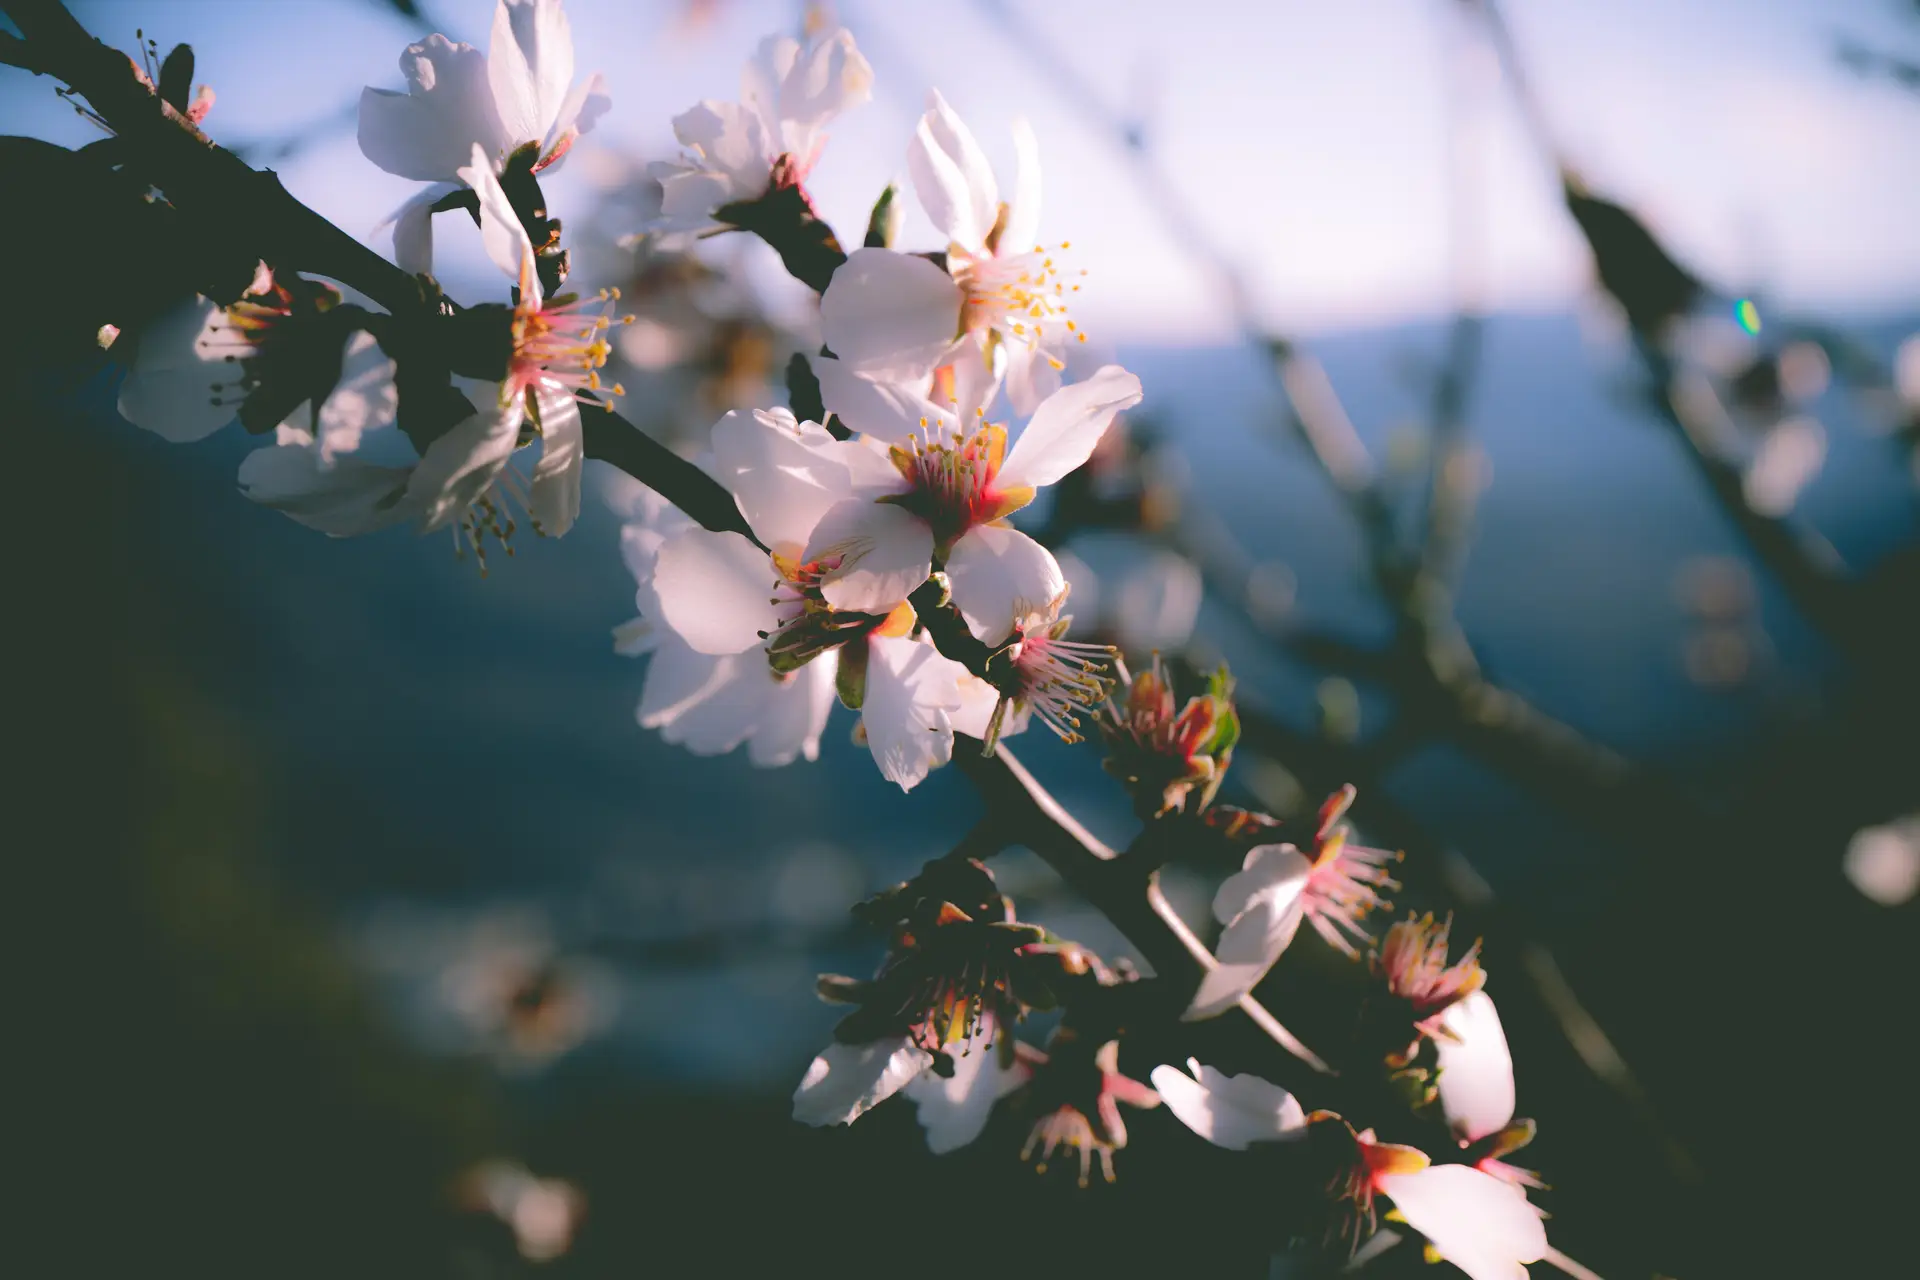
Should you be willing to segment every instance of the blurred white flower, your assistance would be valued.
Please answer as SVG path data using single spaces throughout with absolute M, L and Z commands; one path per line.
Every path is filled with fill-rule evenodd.
M 561 0 L 498 0 L 487 54 L 437 34 L 404 50 L 399 66 L 409 85 L 406 93 L 366 87 L 359 102 L 358 138 L 361 151 L 379 167 L 398 176 L 437 184 L 420 192 L 394 215 L 395 261 L 410 272 L 432 272 L 431 206 L 458 189 L 459 171 L 478 147 L 488 167 L 496 172 L 516 148 L 537 143 L 534 172 L 553 167 L 609 106 L 599 72 L 574 84 L 574 54 L 569 21 Z
M 1151 1082 L 1166 1106 L 1186 1127 L 1216 1146 L 1239 1152 L 1255 1142 L 1290 1141 L 1305 1136 L 1307 1119 L 1300 1105 L 1288 1092 L 1252 1074 L 1229 1076 L 1189 1058 L 1190 1075 L 1166 1064 L 1153 1069 Z
M 264 262 L 258 265 L 246 295 L 226 308 L 197 294 L 166 310 L 144 326 L 123 335 L 116 329 L 106 344 L 128 368 L 119 390 L 118 408 L 123 418 L 176 444 L 197 441 L 237 419 L 248 393 L 256 387 L 263 353 L 271 349 L 295 326 L 295 317 L 312 311 L 279 286 Z
M 1898 906 L 1913 898 L 1920 889 L 1920 816 L 1913 816 L 1890 824 L 1863 828 L 1851 838 L 1843 862 L 1843 869 L 1850 883 L 1866 897 L 1883 906 Z
M 1129 565 L 1110 594 L 1108 609 L 1112 633 L 1124 651 L 1131 654 L 1180 649 L 1191 638 L 1205 592 L 1199 570 L 1187 558 L 1163 549 L 1146 555 Z
M 530 1262 L 548 1262 L 566 1254 L 586 1210 L 586 1197 L 576 1186 L 564 1180 L 540 1178 L 517 1163 L 492 1159 L 469 1170 L 460 1180 L 457 1191 L 461 1204 L 470 1211 L 491 1214 L 512 1230 L 520 1254 Z
M 695 231 L 713 226 L 715 210 L 729 204 L 757 199 L 773 185 L 800 187 L 812 168 L 825 141 L 824 126 L 843 111 L 864 103 L 871 97 L 872 71 L 847 30 L 835 29 L 822 33 L 804 46 L 788 36 L 772 36 L 763 41 L 743 72 L 739 103 L 705 100 L 672 121 L 677 140 L 688 150 L 680 159 L 655 163 L 650 170 L 662 186 L 661 210 L 653 228 L 665 231 Z
M 1041 181 L 1035 137 L 1023 121 L 1014 126 L 1018 170 L 1010 199 L 1003 203 L 994 173 L 975 137 L 936 89 L 909 145 L 908 166 L 920 205 L 947 240 L 945 272 L 922 257 L 878 248 L 858 249 L 835 275 L 821 301 L 822 329 L 828 346 L 857 372 L 893 379 L 916 378 L 951 360 L 955 334 L 989 337 L 1006 352 L 1008 393 L 1016 409 L 1027 414 L 1060 385 L 1061 350 L 1081 336 L 1067 314 L 1068 285 L 1048 252 L 1036 246 Z
M 868 1110 L 906 1086 L 932 1064 L 933 1055 L 915 1043 L 910 1036 L 905 1036 L 859 1045 L 834 1043 L 813 1059 L 793 1097 L 793 1118 L 809 1126 L 849 1125 Z

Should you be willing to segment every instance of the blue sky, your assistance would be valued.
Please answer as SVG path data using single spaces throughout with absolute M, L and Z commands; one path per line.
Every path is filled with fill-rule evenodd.
M 1447 308 L 1466 260 L 1468 284 L 1494 308 L 1565 308 L 1583 292 L 1588 270 L 1582 250 L 1488 56 L 1449 0 L 1190 0 L 1179 7 L 1117 0 L 1004 0 L 1108 107 L 1142 103 L 1162 169 L 1237 261 L 1262 312 L 1288 330 L 1365 324 Z M 1597 186 L 1642 210 L 1685 257 L 1717 281 L 1794 305 L 1834 311 L 1912 307 L 1920 296 L 1920 96 L 1850 75 L 1831 56 L 1837 33 L 1920 56 L 1920 23 L 1903 18 L 1901 0 L 1507 0 L 1510 19 L 1555 133 Z M 851 238 L 881 185 L 904 174 L 904 146 L 929 84 L 940 87 L 1001 164 L 1011 165 L 1010 121 L 1024 114 L 1036 127 L 1046 168 L 1045 238 L 1072 240 L 1075 263 L 1090 272 L 1079 311 L 1100 339 L 1212 341 L 1232 327 L 1187 250 L 1143 203 L 1118 148 L 978 4 L 848 0 L 838 8 L 877 70 L 875 101 L 839 122 L 812 185 L 823 211 Z M 220 95 L 208 129 L 218 138 L 271 138 L 342 111 L 364 83 L 398 88 L 397 57 L 416 31 L 370 0 L 96 0 L 74 6 L 94 32 L 131 49 L 134 29 L 197 47 L 200 74 Z M 704 22 L 688 23 L 681 4 L 571 0 L 580 68 L 605 72 L 615 107 L 590 143 L 658 154 L 670 145 L 669 117 L 702 97 L 734 97 L 739 64 L 762 34 L 795 22 L 798 3 L 720 0 Z M 282 166 L 289 188 L 363 236 L 412 189 L 364 162 L 345 126 Z M 0 68 L 0 107 L 7 129 L 77 142 L 93 136 L 40 80 Z M 453 37 L 485 42 L 488 0 L 436 0 L 430 11 Z M 596 166 L 584 150 L 549 191 L 561 215 L 580 209 Z M 913 209 L 904 239 L 933 248 L 930 228 Z M 1454 182 L 1474 215 L 1454 242 Z M 477 270 L 477 257 L 454 250 L 449 275 Z

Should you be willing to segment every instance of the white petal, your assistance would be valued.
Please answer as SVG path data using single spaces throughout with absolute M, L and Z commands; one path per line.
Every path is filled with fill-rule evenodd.
M 405 501 L 409 468 L 377 466 L 350 456 L 328 462 L 315 444 L 284 443 L 252 451 L 242 462 L 238 474 L 239 484 L 249 500 L 280 510 L 299 523 L 334 537 L 356 536 L 398 523 L 413 513 L 413 507 Z
M 1065 578 L 1051 552 L 1027 535 L 1007 526 L 983 525 L 971 529 L 954 544 L 946 563 L 953 599 L 974 635 L 988 645 L 1000 645 L 1010 636 L 1017 621 L 1032 613 L 1044 612 L 1065 588 Z
M 1002 1069 L 994 1043 L 997 1028 L 991 1018 L 984 1018 L 972 1039 L 948 1049 L 955 1071 L 947 1079 L 928 1069 L 905 1086 L 904 1095 L 915 1103 L 920 1124 L 925 1131 L 930 1152 L 937 1155 L 959 1149 L 977 1138 L 989 1120 L 994 1103 L 1029 1073 L 1029 1069 L 1017 1061 Z
M 196 442 L 236 419 L 239 407 L 238 396 L 219 390 L 239 378 L 239 365 L 224 360 L 206 358 L 205 337 L 225 322 L 225 310 L 205 298 L 195 297 L 163 313 L 141 331 L 132 345 L 133 362 L 119 390 L 118 411 L 131 422 L 174 443 Z
M 1041 199 L 1041 177 L 1037 140 L 1029 123 L 1023 117 L 1014 121 L 1012 129 L 1016 154 L 1016 179 L 1014 192 L 1008 203 L 1007 221 L 995 248 L 996 256 L 1005 257 L 1024 253 L 1033 249 L 1037 236 Z
M 1062 374 L 1055 364 L 1057 343 L 1046 341 L 1035 347 L 1019 343 L 1004 349 L 1006 369 L 1005 379 L 1009 402 L 1017 413 L 1030 416 L 1050 397 L 1061 389 L 1063 382 Z
M 546 163 L 543 172 L 551 172 L 557 169 L 575 139 L 591 131 L 596 121 L 610 109 L 610 97 L 606 94 L 604 77 L 598 71 L 574 87 L 563 103 L 548 130 L 541 149 L 541 159 Z
M 717 656 L 691 654 L 687 657 L 671 660 L 691 666 L 691 659 L 696 657 L 712 664 L 703 684 L 676 703 L 657 710 L 650 720 L 642 716 L 643 727 L 659 727 L 663 742 L 683 746 L 697 757 L 728 754 L 756 733 L 783 686 L 758 653 Z M 656 667 L 669 661 L 669 647 L 663 643 L 652 661 Z M 651 667 L 643 694 L 643 713 L 653 685 Z M 675 637 L 674 649 L 683 647 Z
M 458 176 L 473 189 L 478 200 L 483 245 L 489 257 L 510 280 L 520 283 L 538 276 L 529 269 L 534 260 L 534 249 L 516 213 L 480 147 L 476 145 L 472 150 L 470 166 L 459 169 Z M 539 286 L 535 282 L 536 300 Z
M 821 425 L 798 423 L 786 409 L 729 412 L 711 430 L 716 477 L 733 492 L 738 506 L 759 539 L 774 552 L 791 557 L 803 550 L 824 513 L 850 494 L 848 474 L 840 453 L 840 444 Z
M 563 386 L 542 382 L 536 389 L 541 435 L 541 456 L 533 471 L 529 486 L 529 511 L 539 531 L 550 537 L 561 537 L 571 528 L 580 511 L 584 447 L 579 402 Z
M 560 0 L 498 0 L 487 59 L 487 74 L 509 147 L 543 140 L 557 117 L 574 77 L 574 57 L 569 20 Z
M 856 249 L 835 273 L 820 301 L 822 331 L 827 347 L 853 371 L 903 381 L 927 376 L 951 348 L 959 328 L 962 292 L 949 275 L 927 259 L 880 248 Z
M 915 435 L 936 411 L 926 398 L 928 378 L 900 382 L 864 377 L 853 372 L 843 360 L 815 355 L 811 361 L 819 383 L 824 407 L 852 430 L 890 444 L 902 443 Z
M 707 100 L 674 118 L 672 122 L 676 138 L 697 155 L 700 168 L 725 176 L 734 190 L 733 199 L 750 199 L 765 191 L 775 155 L 764 125 L 754 112 L 740 104 Z
M 1512 1058 L 1497 1011 L 1489 996 L 1481 990 L 1452 1005 L 1441 1017 L 1444 1035 L 1436 1038 L 1440 1075 L 1437 1084 L 1441 1106 L 1457 1137 L 1468 1143 L 1502 1128 L 1512 1120 L 1516 1102 Z
M 833 1044 L 813 1060 L 794 1096 L 794 1120 L 810 1125 L 850 1124 L 862 1114 L 900 1089 L 931 1063 L 931 1055 L 903 1037 L 861 1045 Z
M 922 205 L 936 227 L 968 253 L 984 252 L 986 237 L 998 217 L 999 193 L 992 169 L 973 134 L 936 89 L 929 92 L 929 108 L 917 125 L 915 137 L 909 148 L 909 170 Z
M 999 391 L 1004 358 L 997 361 L 989 356 L 985 334 L 968 333 L 957 341 L 947 355 L 952 377 L 951 403 L 938 406 L 956 417 L 963 428 L 971 429 L 990 409 Z M 1005 348 L 997 345 L 996 349 L 1004 356 Z
M 734 674 L 735 659 L 697 653 L 670 631 L 663 631 L 656 642 L 654 656 L 648 667 L 641 699 L 636 710 L 636 718 L 643 729 L 663 729 L 676 724 L 687 712 L 709 697 Z
M 870 65 L 857 48 L 851 33 L 842 27 L 814 43 L 803 55 L 793 60 L 780 83 L 778 106 L 779 117 L 808 135 L 845 110 L 865 103 L 871 96 L 873 74 Z M 790 150 L 802 145 L 804 138 L 794 137 L 787 140 Z
M 341 377 L 315 416 L 313 434 L 324 463 L 359 449 L 366 435 L 392 427 L 398 408 L 395 362 L 388 358 L 370 333 L 358 330 L 348 340 L 343 352 Z
M 1232 1007 L 1257 985 L 1291 942 L 1302 919 L 1301 898 L 1312 863 L 1289 845 L 1265 845 L 1249 853 L 1243 870 L 1227 878 L 1216 893 L 1213 912 L 1226 925 L 1217 948 L 1219 967 L 1205 974 L 1184 1018 L 1191 1021 L 1212 1017 Z
M 767 711 L 749 738 L 749 760 L 757 767 L 780 767 L 802 757 L 811 762 L 818 757 L 819 742 L 836 697 L 835 679 L 840 651 L 834 649 L 820 655 L 781 682 L 779 690 L 769 699 Z M 750 661 L 758 656 L 749 652 L 741 660 Z
M 1474 1280 L 1526 1280 L 1525 1263 L 1540 1260 L 1548 1248 L 1543 1223 L 1520 1189 L 1468 1165 L 1433 1165 L 1414 1173 L 1380 1176 L 1377 1189 L 1390 1198 L 1413 1229 L 1424 1235 L 1437 1252 Z
M 1143 399 L 1139 378 L 1117 366 L 1108 364 L 1086 381 L 1061 388 L 1039 405 L 1025 429 L 1009 451 L 997 479 L 1001 487 L 1040 487 L 1054 483 L 1087 460 L 1116 415 Z
M 633 657 L 652 652 L 658 645 L 662 632 L 644 617 L 637 617 L 615 627 L 613 631 L 614 651 L 618 656 Z
M 933 541 L 930 526 L 898 505 L 852 497 L 828 509 L 813 531 L 803 556 L 808 563 L 838 556 L 840 564 L 820 578 L 823 597 L 831 608 L 883 615 L 901 603 L 930 576 Z
M 1293 1140 L 1304 1132 L 1305 1118 L 1299 1103 L 1284 1090 L 1254 1075 L 1227 1076 L 1190 1058 L 1191 1076 L 1165 1064 L 1152 1071 L 1151 1082 L 1173 1114 L 1193 1132 L 1215 1145 L 1230 1150 L 1244 1150 L 1253 1142 Z
M 778 623 L 778 611 L 772 602 L 777 580 L 766 555 L 739 533 L 691 528 L 669 538 L 658 552 L 652 581 L 664 622 L 697 651 L 717 655 L 741 653 L 755 648 Z
M 408 94 L 365 88 L 359 104 L 358 139 L 363 155 L 380 167 L 401 177 L 424 181 L 450 182 L 478 143 L 490 158 L 498 158 L 504 136 L 487 79 L 487 60 L 478 50 L 436 34 L 406 49 L 399 64 L 410 85 Z
M 984 680 L 969 673 L 959 679 L 960 706 L 949 715 L 954 732 L 984 740 L 1000 698 L 998 691 Z M 1025 729 L 1028 717 L 1026 707 L 1010 710 L 1003 719 L 1000 736 L 1009 737 Z
M 491 405 L 461 421 L 432 443 L 412 474 L 408 488 L 409 499 L 421 506 L 425 531 L 441 529 L 468 509 L 490 486 L 515 450 L 524 413 L 524 402 L 517 398 L 503 406 Z
M 433 239 L 432 206 L 460 187 L 447 183 L 436 183 L 420 190 L 379 226 L 393 226 L 393 254 L 395 263 L 410 274 L 431 274 L 433 262 Z
M 952 749 L 951 713 L 960 708 L 959 682 L 966 669 L 939 654 L 929 642 L 907 638 L 874 636 L 869 639 L 869 662 L 861 716 L 870 749 L 882 775 L 909 791 L 931 771 L 949 761 Z

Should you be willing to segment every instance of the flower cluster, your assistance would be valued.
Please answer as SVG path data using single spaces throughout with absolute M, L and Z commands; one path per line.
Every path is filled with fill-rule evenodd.
M 631 476 L 608 486 L 638 615 L 613 633 L 617 653 L 648 656 L 637 721 L 700 756 L 745 750 L 758 767 L 815 759 L 835 701 L 858 714 L 856 734 L 884 778 L 910 791 L 972 741 L 982 756 L 1036 720 L 1072 744 L 1089 716 L 1144 828 L 1142 842 L 1117 856 L 1074 829 L 1044 792 L 1021 797 L 1085 856 L 1072 888 L 1131 893 L 1174 942 L 1145 979 L 1019 917 L 981 857 L 1029 835 L 986 822 L 966 846 L 853 909 L 887 944 L 872 978 L 821 977 L 820 996 L 851 1008 L 799 1079 L 792 1116 L 808 1126 L 847 1125 L 898 1092 L 913 1104 L 935 1154 L 979 1139 L 1002 1102 L 1028 1124 L 1021 1160 L 1074 1154 L 1082 1187 L 1130 1142 L 1122 1108 L 1166 1108 L 1186 1129 L 1231 1152 L 1278 1143 L 1323 1173 L 1333 1231 L 1351 1250 L 1376 1228 L 1380 1199 L 1469 1277 L 1509 1280 L 1548 1251 L 1530 1174 L 1504 1162 L 1534 1131 L 1516 1112 L 1512 1057 L 1475 946 L 1451 959 L 1448 922 L 1412 916 L 1375 944 L 1365 922 L 1400 887 L 1388 872 L 1397 854 L 1353 842 L 1350 785 L 1326 799 L 1306 844 L 1255 843 L 1212 899 L 1221 934 L 1211 956 L 1158 896 L 1155 869 L 1186 854 L 1239 852 L 1281 824 L 1269 815 L 1217 803 L 1242 734 L 1232 678 L 1223 666 L 1183 700 L 1157 654 L 1136 677 L 1109 646 L 1071 639 L 1070 584 L 1058 557 L 1012 518 L 1091 459 L 1144 392 L 1119 364 L 1068 366 L 1082 341 L 1065 243 L 1041 244 L 1038 142 L 1021 124 L 1007 197 L 977 138 L 936 90 L 903 151 L 916 199 L 943 241 L 918 253 L 894 249 L 889 187 L 863 246 L 847 255 L 805 190 L 833 119 L 870 97 L 874 73 L 844 29 L 764 41 L 743 74 L 738 102 L 703 101 L 673 121 L 683 154 L 651 169 L 660 189 L 643 236 L 691 247 L 697 232 L 751 231 L 819 295 L 819 338 L 789 366 L 788 403 L 734 406 L 680 456 L 614 417 Z M 240 465 L 245 496 L 334 537 L 405 524 L 450 532 L 482 565 L 523 527 L 558 538 L 580 515 L 592 419 L 623 388 L 609 380 L 619 292 L 565 293 L 572 260 L 538 183 L 607 109 L 599 75 L 576 81 L 570 24 L 560 0 L 497 0 L 487 52 L 436 35 L 405 49 L 406 92 L 368 87 L 359 104 L 359 146 L 371 162 L 428 186 L 395 215 L 388 309 L 265 261 L 136 324 L 102 337 L 124 368 L 122 414 L 171 440 L 197 440 L 230 422 L 275 438 Z M 1156 1066 L 1149 1087 L 1121 1068 L 1140 1022 L 1169 1038 L 1204 1034 L 1185 1024 L 1239 1010 L 1280 1047 L 1325 1070 L 1252 996 L 1305 924 L 1350 964 L 1332 963 L 1366 991 L 1345 1003 L 1344 1111 L 1384 1110 L 1385 1141 L 1258 1075 Z M 502 1165 L 476 1179 L 468 1199 L 513 1224 L 530 1259 L 564 1252 L 585 1203 L 569 1188 Z M 506 285 L 493 300 L 461 307 L 432 278 L 432 216 L 464 209 Z M 556 973 L 514 973 L 509 1030 L 537 1046 L 567 1039 L 581 1017 Z M 1204 588 L 1189 566 L 1141 594 L 1167 598 L 1141 633 L 1185 638 Z M 199 122 L 206 102 L 182 106 L 191 61 L 148 76 L 175 112 Z M 1060 1014 L 1044 1049 L 1017 1037 L 1034 1010 Z M 978 766 L 1035 790 L 1013 760 Z

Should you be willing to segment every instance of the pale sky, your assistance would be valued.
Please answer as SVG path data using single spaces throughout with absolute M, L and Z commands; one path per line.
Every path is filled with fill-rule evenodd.
M 1366 325 L 1447 308 L 1459 259 L 1450 242 L 1450 174 L 1472 203 L 1477 285 L 1492 308 L 1565 309 L 1582 293 L 1588 273 L 1583 250 L 1489 60 L 1450 0 L 1188 0 L 1179 6 L 1124 0 L 1004 0 L 1109 108 L 1143 104 L 1160 167 L 1239 263 L 1264 314 L 1287 330 Z M 1554 130 L 1597 187 L 1642 210 L 1685 258 L 1717 282 L 1795 306 L 1837 311 L 1920 306 L 1920 96 L 1848 73 L 1831 53 L 1838 33 L 1920 58 L 1920 26 L 1900 0 L 1509 0 L 1505 7 Z M 1073 242 L 1072 263 L 1089 271 L 1078 312 L 1100 340 L 1215 341 L 1232 333 L 1219 299 L 1141 196 L 1113 139 L 1091 127 L 1074 95 L 1018 50 L 984 4 L 846 0 L 838 8 L 876 69 L 874 102 L 838 121 L 810 188 L 844 240 L 857 241 L 874 194 L 905 171 L 905 145 L 929 85 L 939 87 L 1011 175 L 1010 122 L 1023 114 L 1037 131 L 1046 176 L 1042 236 Z M 93 31 L 131 50 L 134 30 L 193 45 L 219 100 L 206 126 L 216 138 L 270 138 L 343 111 L 364 83 L 401 88 L 397 59 L 415 33 L 372 0 L 96 0 L 73 5 Z M 614 108 L 548 191 L 563 219 L 587 197 L 588 145 L 661 153 L 671 145 L 669 117 L 703 97 L 734 98 L 741 64 L 760 36 L 796 22 L 794 0 L 721 0 L 711 20 L 689 28 L 675 4 L 570 0 L 579 69 L 605 72 Z M 344 124 L 281 167 L 291 190 L 375 244 L 372 227 L 414 188 L 365 162 Z M 51 83 L 0 67 L 0 108 L 7 129 L 81 143 L 95 135 L 53 97 Z M 485 43 L 489 0 L 437 0 L 429 7 L 451 36 Z M 902 247 L 939 247 L 912 201 Z M 455 245 L 445 262 L 454 278 L 479 260 Z

